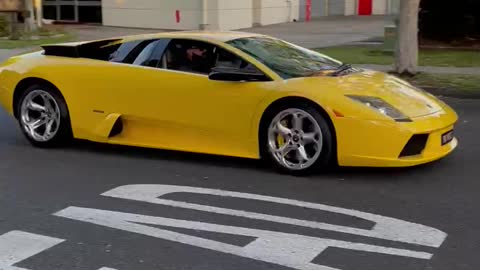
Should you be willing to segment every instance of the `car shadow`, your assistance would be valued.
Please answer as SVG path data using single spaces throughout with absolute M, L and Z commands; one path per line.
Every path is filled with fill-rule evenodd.
M 99 143 L 81 140 L 76 140 L 69 148 L 70 150 L 106 155 L 120 156 L 138 159 L 142 159 L 185 162 L 191 164 L 213 166 L 227 168 L 243 169 L 275 174 L 289 175 L 273 168 L 261 160 L 224 156 L 185 152 L 169 150 L 145 148 L 139 147 L 108 144 Z M 335 166 L 328 169 L 328 170 L 304 176 L 296 176 L 298 177 L 315 179 L 319 177 L 324 177 L 338 179 L 352 180 L 359 179 L 377 181 L 395 181 L 411 175 L 424 174 L 443 166 L 448 162 L 449 157 L 437 161 L 413 167 L 399 168 L 381 168 L 359 167 L 343 167 Z
M 179 151 L 131 146 L 99 143 L 95 142 L 80 140 L 75 140 L 68 149 L 76 151 L 81 151 L 105 155 L 120 156 L 139 159 L 143 159 L 165 161 L 174 161 L 185 162 L 195 164 L 202 164 L 210 166 L 215 166 L 232 168 L 253 169 L 267 171 L 270 169 L 262 162 L 258 160 L 234 157 L 214 155 Z
M 415 179 L 414 176 L 422 175 L 427 174 L 438 169 L 439 168 L 445 166 L 446 160 L 438 160 L 438 161 L 430 163 L 409 167 L 387 168 L 358 167 L 344 167 L 338 168 L 334 171 L 327 174 L 333 176 L 344 179 L 353 180 L 357 179 L 373 181 L 401 181 L 405 179 Z

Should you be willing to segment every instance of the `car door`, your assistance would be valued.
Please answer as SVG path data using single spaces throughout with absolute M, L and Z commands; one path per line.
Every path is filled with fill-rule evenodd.
M 147 106 L 148 98 L 160 85 L 156 85 L 161 74 L 157 68 L 158 64 L 155 60 L 154 53 L 162 53 L 161 47 L 168 45 L 169 40 L 165 39 L 151 38 L 153 39 L 123 40 L 109 44 L 101 54 L 108 53 L 109 57 L 103 55 L 102 60 L 80 59 L 76 60 L 77 70 L 81 70 L 67 80 L 71 86 L 77 89 L 75 100 L 76 105 L 73 109 L 72 115 L 81 115 L 81 121 L 77 121 L 76 129 L 80 137 L 97 141 L 108 141 L 115 143 L 154 146 L 159 143 L 153 142 L 147 127 L 156 126 L 151 124 L 156 122 L 154 109 Z M 111 127 L 119 117 L 124 125 L 120 134 L 110 135 Z
M 143 102 L 151 107 L 157 122 L 168 135 L 171 148 L 180 149 L 190 151 L 248 157 L 256 157 L 258 146 L 256 134 L 252 135 L 253 121 L 256 107 L 269 91 L 274 91 L 273 82 L 269 81 L 255 82 L 234 82 L 210 80 L 208 76 L 212 67 L 226 64 L 247 69 L 257 69 L 256 67 L 224 49 L 219 46 L 205 42 L 179 39 L 173 39 L 164 53 L 158 69 L 155 85 L 147 95 L 142 95 L 147 99 Z M 209 54 L 204 65 L 185 65 L 184 60 L 190 55 L 185 47 L 192 46 L 194 51 L 206 50 Z M 201 66 L 196 70 L 194 66 Z
M 177 149 L 181 146 L 178 135 L 183 131 L 175 117 L 176 105 L 172 101 L 172 88 L 168 85 L 174 85 L 175 78 L 171 77 L 169 73 L 159 67 L 164 51 L 171 39 L 154 38 L 142 40 L 125 41 L 112 53 L 107 61 L 97 61 L 81 74 L 75 78 L 78 85 L 88 85 L 84 92 L 82 102 L 88 105 L 88 122 L 92 123 L 92 127 L 86 127 L 94 133 L 93 139 L 122 144 Z M 114 132 L 114 136 L 108 136 L 116 119 L 121 119 L 121 132 Z

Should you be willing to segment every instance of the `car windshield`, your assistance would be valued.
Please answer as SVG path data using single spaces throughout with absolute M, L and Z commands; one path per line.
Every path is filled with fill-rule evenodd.
M 324 55 L 308 49 L 277 39 L 265 37 L 250 37 L 231 40 L 226 43 L 248 54 L 264 64 L 285 79 L 310 76 L 317 72 L 325 70 L 335 70 L 343 64 L 336 60 Z

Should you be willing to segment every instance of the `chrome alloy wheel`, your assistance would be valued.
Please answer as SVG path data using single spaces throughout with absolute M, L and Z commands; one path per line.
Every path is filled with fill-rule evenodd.
M 32 139 L 38 142 L 46 142 L 53 138 L 58 132 L 60 125 L 60 109 L 54 97 L 49 93 L 43 90 L 34 90 L 26 95 L 22 102 L 20 111 L 21 125 Z
M 317 160 L 322 152 L 323 140 L 322 131 L 318 123 L 312 115 L 305 111 L 300 109 L 288 109 L 281 112 L 275 116 L 270 125 L 268 131 L 268 138 L 269 150 L 277 162 L 282 166 L 291 170 L 302 170 L 311 167 Z

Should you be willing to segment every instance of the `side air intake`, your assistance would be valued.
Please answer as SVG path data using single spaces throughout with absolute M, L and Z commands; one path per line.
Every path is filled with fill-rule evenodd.
M 405 146 L 400 155 L 400 157 L 404 157 L 418 155 L 422 153 L 426 146 L 429 136 L 429 134 L 416 134 L 418 135 L 413 135 Z
M 48 46 L 41 46 L 44 50 L 44 55 L 53 56 L 68 57 L 72 58 L 76 58 L 80 57 L 78 52 L 77 47 L 73 46 L 52 45 L 51 45 L 46 45 Z
M 123 130 L 123 122 L 121 118 L 122 117 L 118 117 L 118 118 L 114 124 L 111 131 L 110 130 L 109 138 L 119 135 Z
M 83 42 L 75 43 L 65 43 L 45 45 L 40 46 L 44 49 L 43 54 L 49 56 L 54 56 L 74 58 L 87 58 L 101 60 L 108 60 L 108 56 L 120 46 L 119 42 L 122 39 L 104 39 L 106 40 L 92 41 Z

